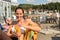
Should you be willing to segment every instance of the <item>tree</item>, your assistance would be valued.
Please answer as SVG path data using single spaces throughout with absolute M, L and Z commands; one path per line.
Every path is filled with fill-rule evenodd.
M 55 10 L 59 10 L 60 12 L 60 3 L 58 2 L 54 3 L 51 3 L 39 5 L 27 4 L 20 4 L 18 5 L 24 9 L 28 10 L 29 8 L 36 9 L 41 9 L 46 10 L 50 10 L 54 11 Z M 15 8 L 13 5 L 12 7 L 13 11 Z
M 30 8 L 34 7 L 33 6 L 32 4 L 19 4 L 19 6 L 27 10 Z
M 16 6 L 11 5 L 11 10 L 14 11 L 15 11 Z

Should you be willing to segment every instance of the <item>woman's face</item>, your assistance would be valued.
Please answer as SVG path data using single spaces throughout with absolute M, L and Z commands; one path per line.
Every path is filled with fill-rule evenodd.
M 17 9 L 16 12 L 16 17 L 18 21 L 19 19 L 20 21 L 21 17 L 23 17 L 23 13 L 22 9 Z

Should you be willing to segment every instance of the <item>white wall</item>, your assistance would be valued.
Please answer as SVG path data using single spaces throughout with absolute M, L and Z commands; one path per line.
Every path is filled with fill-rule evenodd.
M 8 19 L 10 17 L 11 19 L 11 3 L 9 2 L 4 1 L 0 1 L 0 16 L 3 16 L 1 17 L 6 16 Z M 6 6 L 6 11 L 5 9 Z M 6 12 L 6 13 L 5 14 L 5 12 Z M 0 18 L 0 20 L 1 20 L 1 19 Z

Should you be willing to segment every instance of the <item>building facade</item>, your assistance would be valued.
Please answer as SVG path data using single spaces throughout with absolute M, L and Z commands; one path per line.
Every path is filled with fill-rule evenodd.
M 11 18 L 11 0 L 0 0 L 0 15 L 2 18 L 0 20 L 1 21 L 4 15 L 6 18 Z

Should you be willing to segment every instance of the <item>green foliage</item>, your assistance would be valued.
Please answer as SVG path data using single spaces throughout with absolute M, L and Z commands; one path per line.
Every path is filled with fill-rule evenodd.
M 60 12 L 60 3 L 56 2 L 57 3 L 51 3 L 39 5 L 27 4 L 19 4 L 19 6 L 27 10 L 30 8 L 35 9 L 39 9 L 50 10 L 54 10 L 52 11 L 56 10 L 59 10 Z M 11 6 L 12 11 L 14 11 L 16 7 L 17 6 Z
M 19 4 L 19 6 L 27 10 L 28 9 L 33 7 L 33 5 L 31 4 Z
M 14 11 L 15 11 L 16 6 L 11 5 L 11 10 Z

